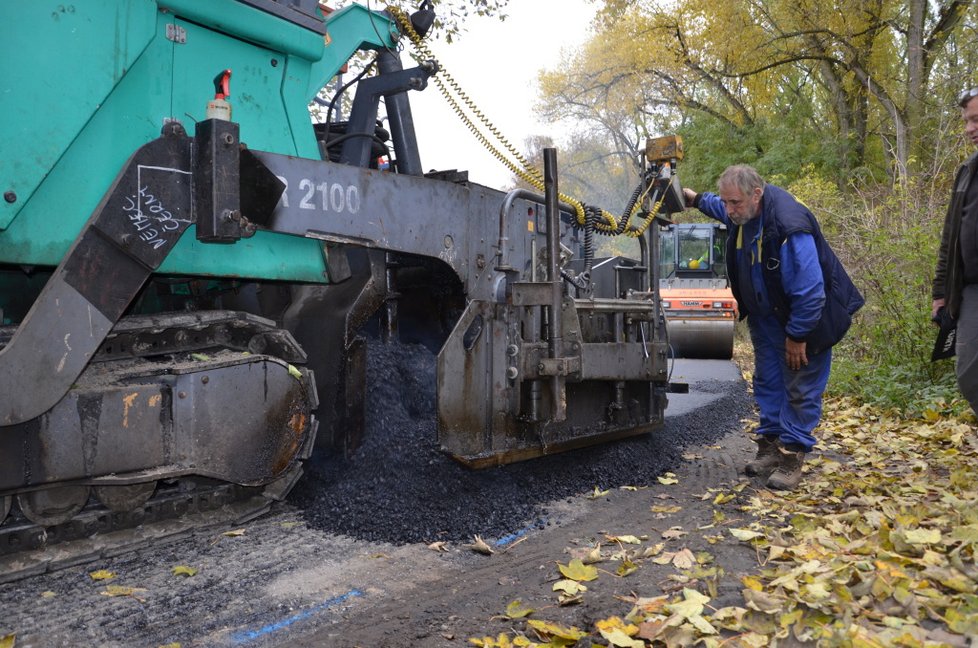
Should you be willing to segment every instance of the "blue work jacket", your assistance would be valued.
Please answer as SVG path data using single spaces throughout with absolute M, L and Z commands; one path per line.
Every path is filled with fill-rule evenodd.
M 769 184 L 764 189 L 755 237 L 748 241 L 744 240 L 743 231 L 749 228 L 737 226 L 730 220 L 718 195 L 706 192 L 697 197 L 697 207 L 705 214 L 726 224 L 730 233 L 727 243 L 727 266 L 733 292 L 739 303 L 742 317 L 751 314 L 760 316 L 773 315 L 784 326 L 786 337 L 807 343 L 807 352 L 813 354 L 826 350 L 841 340 L 850 327 L 852 315 L 864 304 L 864 300 L 822 234 L 813 214 L 785 190 Z M 750 284 L 754 295 L 743 295 L 740 268 L 750 267 Z

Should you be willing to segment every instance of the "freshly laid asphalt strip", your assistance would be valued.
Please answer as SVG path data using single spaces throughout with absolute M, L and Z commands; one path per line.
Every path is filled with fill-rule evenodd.
M 740 426 L 753 410 L 743 381 L 703 381 L 689 387 L 715 396 L 711 404 L 672 418 L 667 407 L 665 425 L 651 434 L 477 472 L 464 467 L 439 451 L 436 439 L 435 386 L 435 357 L 424 345 L 386 344 L 371 340 L 368 346 L 368 394 L 364 442 L 349 460 L 316 456 L 307 464 L 306 475 L 288 499 L 303 510 L 304 519 L 311 528 L 360 539 L 398 544 L 439 541 L 470 541 L 476 533 L 487 540 L 501 538 L 519 529 L 553 523 L 545 505 L 592 490 L 646 485 L 681 463 L 683 451 L 689 446 L 712 443 Z

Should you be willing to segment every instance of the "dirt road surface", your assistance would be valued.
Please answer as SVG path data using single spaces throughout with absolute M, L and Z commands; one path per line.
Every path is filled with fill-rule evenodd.
M 604 571 L 577 605 L 559 607 L 552 585 L 560 577 L 555 563 L 570 561 L 573 551 L 609 543 L 606 536 L 635 535 L 647 546 L 663 542 L 669 550 L 708 551 L 726 575 L 719 583 L 717 606 L 739 601 L 739 574 L 757 567 L 753 551 L 728 537 L 709 543 L 713 495 L 743 479 L 737 471 L 754 451 L 741 422 L 751 414 L 746 388 L 731 362 L 677 363 L 672 380 L 690 382 L 691 394 L 671 396 L 666 425 L 652 436 L 477 474 L 461 472 L 428 447 L 411 466 L 413 477 L 401 473 L 410 452 L 396 443 L 382 444 L 388 455 L 363 455 L 331 477 L 310 475 L 298 494 L 263 517 L 239 528 L 217 529 L 96 563 L 0 585 L 0 637 L 13 633 L 16 648 L 60 646 L 323 646 L 340 648 L 467 647 L 469 637 L 493 636 L 521 625 L 500 615 L 515 598 L 547 619 L 589 629 L 595 620 L 628 613 L 630 604 L 616 597 L 653 596 L 677 589 L 677 568 L 645 560 L 638 571 L 624 578 Z M 386 471 L 416 484 L 369 481 L 359 485 L 354 476 Z M 485 556 L 468 547 L 483 518 L 481 536 L 494 552 Z M 351 483 L 370 494 L 352 503 Z M 336 510 L 356 512 L 355 523 L 331 512 Z M 660 484 L 658 477 L 671 470 L 676 483 Z M 93 580 L 95 570 L 109 571 L 111 579 Z M 172 573 L 180 566 L 196 571 L 190 576 Z M 322 493 L 348 501 L 345 509 Z

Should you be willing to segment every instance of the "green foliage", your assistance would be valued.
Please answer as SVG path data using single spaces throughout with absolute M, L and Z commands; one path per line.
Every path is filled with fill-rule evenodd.
M 786 182 L 779 176 L 771 176 L 771 181 L 785 187 L 797 199 L 811 209 L 814 204 L 821 214 L 820 226 L 827 235 L 831 236 L 842 229 L 841 216 L 844 211 L 844 204 L 845 198 L 837 185 L 825 178 L 817 172 L 814 166 L 810 164 L 800 168 L 798 177 L 792 182 Z
M 836 349 L 829 393 L 853 396 L 878 406 L 900 410 L 910 416 L 918 416 L 927 409 L 960 409 L 951 362 L 930 363 L 930 356 L 937 330 L 930 322 L 932 279 L 948 186 L 946 176 L 921 177 L 891 189 L 876 188 L 872 191 L 851 187 L 844 193 L 810 170 L 802 179 L 788 187 L 814 211 L 834 249 L 866 298 L 866 306 L 857 314 L 847 339 Z
M 862 402 L 897 413 L 906 418 L 920 418 L 930 411 L 950 415 L 959 415 L 967 412 L 970 408 L 966 400 L 961 396 L 957 386 L 952 359 L 940 361 L 929 370 L 918 363 L 893 363 L 877 365 L 862 358 L 848 354 L 845 344 L 834 351 L 833 366 L 828 391 L 832 396 L 851 396 Z
M 758 120 L 753 125 L 735 128 L 728 123 L 707 115 L 690 118 L 678 131 L 684 141 L 687 157 L 679 170 L 684 184 L 702 190 L 715 190 L 716 180 L 725 168 L 733 164 L 749 164 L 755 167 L 762 176 L 780 186 L 786 186 L 814 172 L 836 183 L 840 182 L 838 156 L 839 152 L 832 138 L 812 133 L 799 136 L 805 129 L 797 120 L 786 118 L 782 120 Z
M 727 123 L 707 116 L 691 120 L 677 131 L 684 141 L 687 156 L 678 171 L 683 184 L 698 191 L 710 190 L 715 191 L 717 179 L 726 167 L 736 163 L 751 164 L 756 163 L 758 148 L 754 132 L 748 129 L 735 129 Z

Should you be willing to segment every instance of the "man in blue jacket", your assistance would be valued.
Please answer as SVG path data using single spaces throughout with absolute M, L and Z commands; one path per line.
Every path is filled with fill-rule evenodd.
M 718 180 L 719 195 L 683 189 L 687 204 L 728 226 L 727 256 L 728 277 L 742 317 L 746 316 L 755 355 L 754 392 L 760 411 L 757 457 L 746 466 L 747 474 L 765 477 L 768 488 L 791 490 L 800 482 L 804 457 L 817 444 L 812 432 L 821 420 L 822 396 L 831 370 L 831 347 L 842 339 L 851 324 L 851 317 L 865 302 L 824 238 L 812 213 L 785 190 L 766 183 L 752 167 L 737 164 L 726 169 Z

